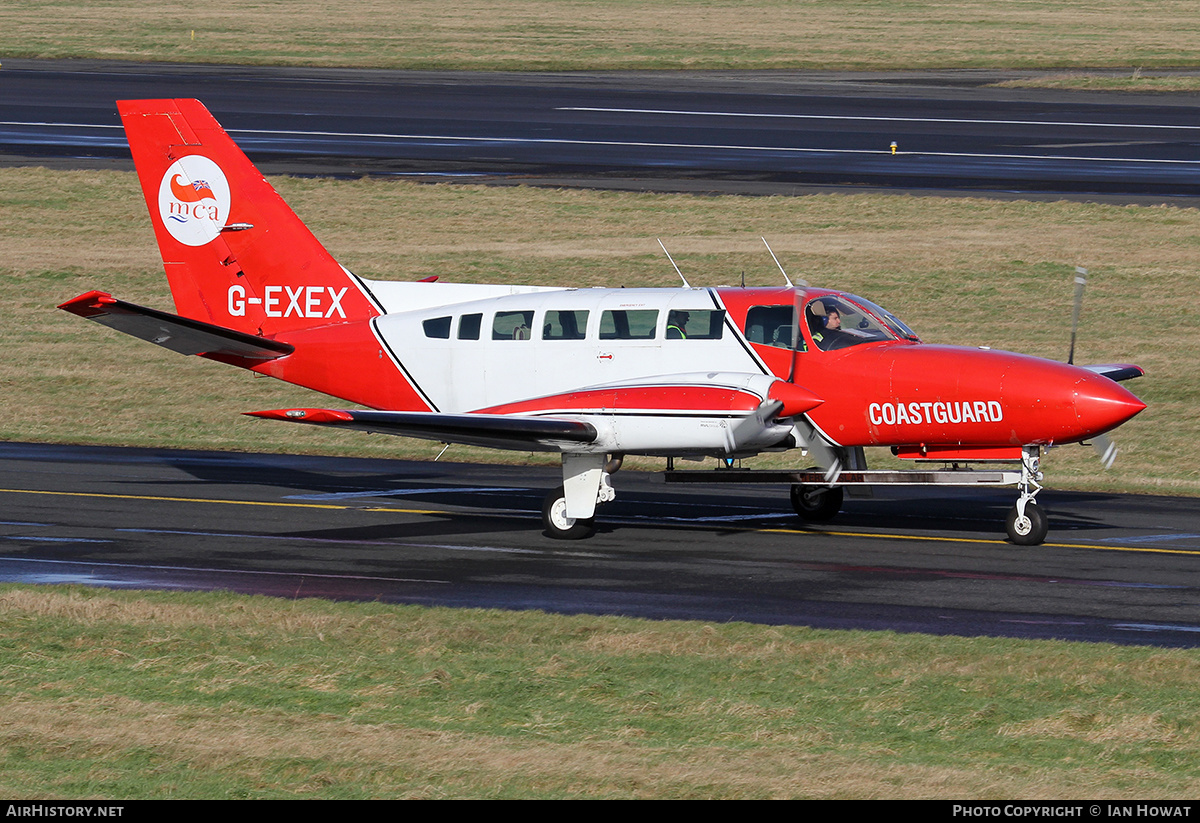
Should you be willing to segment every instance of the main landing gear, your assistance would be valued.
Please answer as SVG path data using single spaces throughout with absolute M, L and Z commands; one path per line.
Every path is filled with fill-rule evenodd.
M 542 513 L 544 529 L 547 536 L 557 539 L 568 540 L 584 539 L 595 533 L 595 516 L 587 518 L 572 518 L 567 515 L 567 504 L 564 486 L 559 486 L 548 494 L 543 502 Z
M 610 459 L 605 454 L 563 454 L 563 473 L 564 483 L 546 496 L 541 510 L 545 535 L 554 539 L 575 540 L 590 537 L 595 531 L 595 509 L 598 504 L 608 502 L 616 497 L 609 477 L 621 467 L 622 458 L 619 454 Z
M 831 521 L 839 512 L 844 500 L 844 491 L 842 487 L 828 487 L 794 484 L 790 488 L 791 503 L 798 516 L 804 521 L 822 523 Z

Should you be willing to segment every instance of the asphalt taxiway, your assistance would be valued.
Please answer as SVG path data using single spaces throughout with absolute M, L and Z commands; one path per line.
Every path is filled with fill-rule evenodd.
M 1010 636 L 1189 647 L 1200 645 L 1200 519 L 1194 499 L 1045 491 L 1041 498 L 1051 514 L 1051 536 L 1042 547 L 1018 547 L 1003 541 L 1003 519 L 1012 502 L 1012 490 L 902 490 L 849 500 L 834 523 L 807 528 L 791 513 L 785 487 L 680 487 L 664 485 L 659 474 L 622 471 L 615 476 L 618 499 L 600 510 L 598 534 L 590 540 L 564 543 L 542 536 L 539 511 L 543 493 L 559 481 L 557 468 L 0 443 L 0 580 L 174 589 L 219 589 L 291 597 L 322 597 L 440 605 L 925 632 L 938 634 Z

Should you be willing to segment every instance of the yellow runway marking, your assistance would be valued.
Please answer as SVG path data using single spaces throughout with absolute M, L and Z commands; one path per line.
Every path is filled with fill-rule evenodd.
M 251 506 L 304 508 L 313 509 L 382 512 L 431 515 L 436 514 L 445 514 L 445 511 L 378 507 L 358 507 L 345 505 L 306 503 L 259 501 L 179 497 L 104 493 L 94 493 L 17 489 L 0 489 L 0 493 L 50 495 L 90 498 L 116 499 L 189 503 L 204 503 Z

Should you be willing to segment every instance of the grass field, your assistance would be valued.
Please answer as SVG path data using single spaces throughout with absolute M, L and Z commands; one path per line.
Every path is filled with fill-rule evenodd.
M 751 198 L 423 185 L 385 180 L 340 181 L 276 179 L 280 191 L 344 265 L 369 278 L 417 279 L 436 273 L 448 281 L 627 286 L 674 285 L 678 280 L 654 239 L 662 236 L 693 285 L 738 284 L 777 284 L 781 278 L 758 238 L 765 234 L 793 276 L 868 296 L 906 319 L 928 342 L 985 345 L 1065 360 L 1075 264 L 1092 271 L 1077 351 L 1078 362 L 1137 362 L 1149 375 L 1129 384 L 1150 406 L 1116 434 L 1123 451 L 1114 470 L 1103 472 L 1090 449 L 1073 445 L 1052 451 L 1046 465 L 1053 486 L 1194 494 L 1200 491 L 1200 393 L 1193 364 L 1200 351 L 1200 312 L 1191 296 L 1200 259 L 1200 210 L 864 195 Z M 438 444 L 273 424 L 241 416 L 241 411 L 333 402 L 307 391 L 196 358 L 184 358 L 55 310 L 56 304 L 94 287 L 157 308 L 173 308 L 133 173 L 3 169 L 0 183 L 0 303 L 10 319 L 0 327 L 6 357 L 0 363 L 0 436 L 5 439 L 433 458 Z M 445 459 L 527 460 L 529 456 L 453 447 Z
M 0 6 L 0 57 L 80 57 L 116 60 L 480 70 L 666 70 L 1040 68 L 1200 66 L 1200 19 L 1191 0 L 1031 0 L 935 2 L 908 0 L 471 0 L 450 4 L 428 0 L 341 2 L 317 0 L 199 4 L 168 0 L 155 3 L 152 12 L 135 0 L 8 0 Z
M 618 619 L 248 598 L 224 595 L 1 587 L 0 597 L 0 794 L 10 798 L 735 798 L 1152 799 L 1196 797 L 1200 789 L 1200 731 L 1195 712 L 1200 661 L 1195 652 L 1109 646 Z

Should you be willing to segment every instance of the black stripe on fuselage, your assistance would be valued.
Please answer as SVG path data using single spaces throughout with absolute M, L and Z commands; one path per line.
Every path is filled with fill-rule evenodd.
M 725 323 L 735 339 L 763 374 L 773 376 L 774 375 L 753 349 L 742 332 L 731 319 L 729 312 L 717 295 L 713 288 L 706 289 L 715 307 L 724 313 Z
M 371 319 L 370 324 L 373 333 L 382 348 L 388 353 L 389 357 L 405 379 L 429 407 L 431 411 L 437 412 L 441 411 L 428 394 L 424 391 L 401 361 L 380 331 L 377 326 L 378 317 Z

